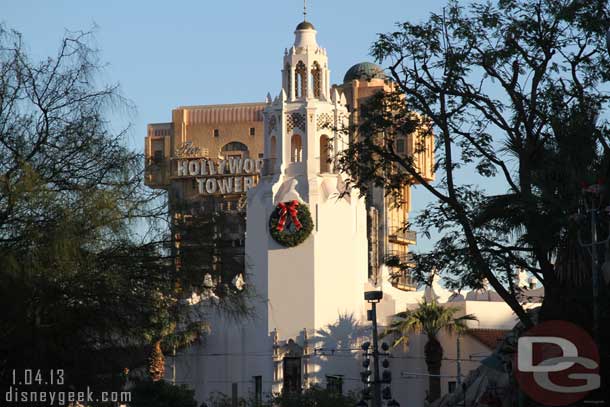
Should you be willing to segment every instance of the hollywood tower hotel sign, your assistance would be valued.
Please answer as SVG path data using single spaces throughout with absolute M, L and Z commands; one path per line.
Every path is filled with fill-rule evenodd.
M 213 195 L 218 194 L 222 195 L 236 193 L 245 193 L 256 184 L 263 165 L 263 159 L 237 158 L 220 159 L 216 161 L 208 159 L 196 159 L 191 157 L 201 155 L 201 149 L 197 147 L 192 146 L 192 143 L 186 143 L 177 150 L 176 154 L 178 158 L 174 160 L 176 167 L 176 177 L 181 177 L 186 178 L 191 177 L 196 180 L 198 193 L 202 195 Z
M 201 344 L 183 352 L 173 359 L 172 380 L 192 386 L 200 403 L 216 392 L 227 394 L 237 391 L 240 397 L 299 390 L 316 384 L 326 386 L 333 376 L 358 377 L 363 366 L 356 357 L 330 358 L 314 350 L 321 347 L 319 332 L 338 322 L 341 316 L 351 315 L 360 324 L 367 323 L 363 292 L 390 279 L 380 265 L 380 253 L 390 252 L 405 255 L 415 238 L 400 232 L 407 219 L 410 202 L 410 189 L 404 189 L 406 206 L 391 210 L 382 191 L 376 191 L 367 202 L 357 191 L 345 191 L 344 176 L 334 168 L 332 155 L 347 148 L 348 136 L 332 131 L 348 125 L 354 116 L 349 109 L 354 109 L 366 98 L 379 91 L 391 91 L 391 82 L 387 81 L 381 69 L 370 64 L 358 64 L 348 71 L 342 85 L 331 86 L 327 51 L 317 44 L 317 30 L 305 20 L 296 27 L 294 43 L 283 55 L 281 88 L 275 98 L 268 95 L 265 103 L 179 107 L 172 112 L 172 123 L 149 124 L 146 151 L 149 161 L 147 185 L 168 190 L 170 210 L 185 201 L 195 207 L 203 200 L 220 199 L 228 210 L 235 209 L 237 201 L 246 203 L 245 246 L 234 250 L 243 250 L 246 284 L 255 292 L 252 301 L 255 319 L 238 322 L 219 316 L 210 321 L 212 331 Z M 432 145 L 424 155 L 414 157 L 426 179 L 432 179 Z M 415 152 L 415 140 L 405 138 L 397 141 L 397 152 L 407 154 Z M 414 290 L 409 280 L 403 278 L 391 283 L 400 290 Z M 345 381 L 343 391 L 361 388 L 359 381 Z

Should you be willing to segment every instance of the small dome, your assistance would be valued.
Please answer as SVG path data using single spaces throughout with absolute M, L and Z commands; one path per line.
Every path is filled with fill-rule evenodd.
M 296 30 L 315 30 L 314 25 L 307 21 L 303 21 L 297 26 Z
M 350 82 L 357 79 L 362 80 L 370 80 L 375 78 L 382 79 L 387 79 L 385 74 L 380 66 L 373 63 L 368 62 L 364 62 L 355 65 L 350 68 L 345 75 L 344 79 L 344 83 Z

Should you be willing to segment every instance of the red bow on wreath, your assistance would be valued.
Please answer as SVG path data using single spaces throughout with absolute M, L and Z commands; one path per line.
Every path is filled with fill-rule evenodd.
M 298 213 L 297 208 L 299 204 L 297 200 L 292 201 L 287 203 L 279 203 L 278 206 L 280 210 L 279 212 L 280 218 L 278 222 L 277 229 L 281 233 L 284 229 L 288 213 L 290 217 L 297 230 L 301 230 L 302 226 L 298 219 L 297 215 Z

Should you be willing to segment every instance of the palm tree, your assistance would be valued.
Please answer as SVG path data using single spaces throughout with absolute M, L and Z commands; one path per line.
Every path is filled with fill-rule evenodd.
M 512 193 L 491 197 L 481 204 L 474 223 L 476 227 L 500 227 L 506 235 L 511 235 L 518 250 L 500 251 L 501 256 L 514 259 L 521 258 L 521 262 L 543 285 L 545 289 L 543 304 L 539 315 L 541 320 L 563 319 L 572 321 L 584 326 L 591 326 L 591 289 L 591 259 L 589 251 L 578 243 L 579 232 L 584 236 L 590 236 L 590 219 L 582 214 L 583 203 L 595 199 L 600 209 L 610 205 L 610 189 L 607 181 L 610 176 L 610 147 L 605 140 L 607 136 L 598 121 L 597 107 L 584 104 L 573 106 L 556 106 L 557 111 L 553 113 L 552 130 L 549 141 L 536 148 L 536 153 L 523 157 L 519 146 L 509 144 L 506 151 L 517 160 L 529 160 L 531 190 L 528 194 Z M 598 193 L 583 193 L 585 185 L 593 185 L 597 183 L 604 184 Z M 599 236 L 605 236 L 608 231 L 605 220 L 598 218 Z M 522 254 L 537 252 L 538 255 L 527 257 Z
M 149 363 L 148 370 L 152 381 L 157 381 L 161 380 L 164 376 L 165 372 L 165 357 L 162 352 L 161 345 L 161 341 L 159 340 L 154 343 L 149 359 Z
M 456 318 L 457 308 L 440 306 L 436 301 L 427 302 L 425 298 L 416 309 L 406 311 L 394 315 L 392 323 L 381 336 L 396 335 L 393 346 L 401 344 L 406 347 L 410 334 L 425 334 L 428 338 L 424 351 L 429 375 L 429 401 L 433 401 L 440 397 L 440 371 L 443 355 L 443 349 L 437 337 L 440 331 L 461 333 L 467 329 L 466 321 L 477 321 L 476 316 L 469 314 Z

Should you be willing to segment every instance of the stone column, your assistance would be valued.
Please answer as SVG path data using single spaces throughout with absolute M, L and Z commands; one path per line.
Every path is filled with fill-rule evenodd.
M 289 100 L 294 102 L 295 98 L 296 87 L 295 74 L 295 67 L 291 65 L 289 79 L 290 83 L 289 90 L 290 88 Z

